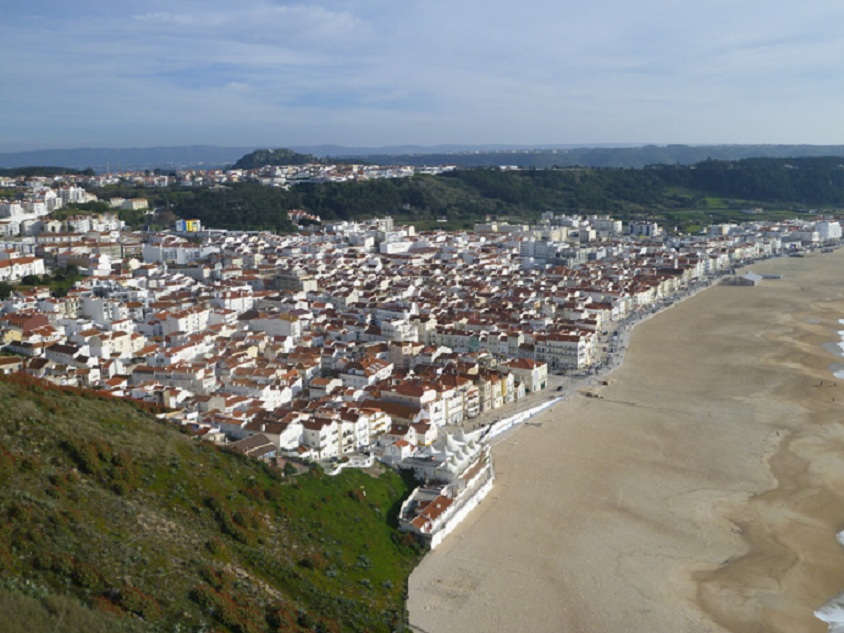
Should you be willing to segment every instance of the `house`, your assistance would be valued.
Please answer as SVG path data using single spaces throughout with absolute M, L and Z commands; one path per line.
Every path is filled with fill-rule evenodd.
M 337 419 L 316 418 L 303 423 L 303 430 L 302 445 L 310 449 L 314 456 L 319 459 L 325 459 L 339 456 L 340 449 L 340 429 Z
M 20 371 L 24 365 L 24 359 L 17 357 L 0 357 L 0 374 L 11 374 Z
M 379 438 L 379 444 L 384 447 L 388 446 L 393 443 L 402 440 L 407 442 L 415 446 L 416 434 L 415 430 L 408 424 L 392 422 L 389 427 Z
M 404 439 L 400 439 L 388 444 L 385 448 L 382 456 L 384 460 L 392 464 L 397 464 L 404 460 L 412 455 L 416 448 L 412 443 Z
M 309 385 L 310 397 L 314 399 L 320 398 L 335 393 L 343 388 L 343 384 L 341 380 L 337 378 L 319 377 L 311 380 Z
M 45 271 L 44 260 L 36 257 L 16 257 L 0 252 L 0 281 L 18 281 L 27 276 L 34 275 L 44 275 Z
M 236 441 L 227 445 L 227 448 L 246 456 L 268 462 L 272 461 L 276 457 L 279 447 L 264 434 L 258 433 Z
M 87 354 L 87 346 L 84 347 L 70 344 L 56 344 L 47 348 L 45 352 L 45 357 L 49 360 L 64 365 L 72 365 L 77 357 Z
M 521 358 L 505 362 L 501 364 L 502 368 L 512 373 L 516 381 L 522 383 L 527 393 L 533 393 L 546 388 L 548 377 L 548 367 L 547 363 L 530 359 Z
M 410 422 L 420 421 L 426 419 L 436 426 L 442 426 L 448 423 L 446 415 L 446 403 L 442 392 L 430 385 L 422 382 L 402 382 L 398 384 L 381 388 L 380 399 L 384 406 L 400 405 L 407 408 L 408 412 L 419 411 L 423 413 L 422 419 L 415 414 L 401 416 L 396 408 L 385 409 L 395 418 L 398 416 Z
M 347 364 L 341 372 L 339 376 L 342 381 L 344 386 L 360 388 L 371 386 L 382 380 L 388 379 L 393 370 L 393 364 L 387 361 L 376 358 L 364 358 L 359 361 Z

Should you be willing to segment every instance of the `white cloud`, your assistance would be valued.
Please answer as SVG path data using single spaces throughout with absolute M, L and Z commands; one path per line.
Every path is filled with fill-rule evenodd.
M 283 47 L 303 46 L 333 49 L 339 46 L 359 43 L 370 35 L 371 31 L 366 22 L 347 11 L 333 11 L 318 5 L 292 5 L 278 6 L 265 3 L 242 3 L 229 3 L 225 10 L 198 11 L 193 13 L 155 12 L 131 16 L 132 20 L 148 32 L 159 36 L 163 34 L 189 38 L 208 38 L 244 42 L 276 44 Z
M 498 0 L 433 0 L 398 3 L 386 0 L 324 0 L 318 4 L 264 0 L 149 0 L 139 12 L 137 5 L 84 0 L 70 7 L 55 0 L 35 0 L 8 11 L 0 28 L 0 50 L 9 62 L 0 67 L 0 84 L 13 88 L 0 94 L 0 141 L 38 134 L 84 132 L 79 144 L 100 129 L 107 138 L 137 130 L 138 141 L 166 142 L 176 129 L 195 133 L 194 142 L 241 144 L 247 135 L 270 129 L 298 135 L 293 141 L 380 144 L 384 142 L 577 142 L 642 141 L 664 142 L 741 141 L 743 132 L 761 141 L 767 128 L 774 143 L 787 133 L 810 142 L 844 141 L 844 125 L 829 116 L 844 97 L 837 80 L 844 70 L 844 39 L 838 32 L 844 6 L 818 0 L 784 0 L 775 4 L 758 0 L 643 0 L 633 3 L 616 0 L 523 0 L 520 4 Z M 760 116 L 762 106 L 777 117 Z

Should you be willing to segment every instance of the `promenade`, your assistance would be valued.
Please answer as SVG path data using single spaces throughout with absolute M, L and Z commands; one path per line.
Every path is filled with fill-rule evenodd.
M 626 355 L 607 386 L 595 385 L 599 398 L 570 397 L 494 447 L 497 481 L 489 498 L 410 576 L 410 624 L 427 633 L 503 630 L 532 632 L 729 631 L 823 632 L 827 629 L 811 612 L 844 588 L 844 556 L 834 538 L 844 522 L 844 435 L 840 422 L 844 386 L 834 382 L 830 366 L 838 360 L 822 345 L 838 339 L 838 319 L 844 317 L 844 252 L 780 259 L 753 264 L 753 271 L 785 276 L 753 287 L 717 286 L 677 303 L 633 328 L 628 342 L 622 337 L 617 348 Z
M 617 322 L 605 324 L 607 334 L 600 337 L 598 345 L 605 350 L 601 353 L 595 367 L 576 371 L 564 372 L 555 372 L 549 371 L 546 389 L 528 394 L 522 398 L 499 408 L 484 412 L 474 419 L 467 419 L 459 426 L 466 431 L 473 431 L 496 423 L 501 420 L 509 419 L 536 408 L 550 400 L 562 401 L 574 396 L 597 392 L 595 388 L 603 386 L 608 381 L 615 370 L 623 364 L 624 356 L 629 344 L 629 337 L 635 326 L 718 283 L 728 275 L 723 275 L 705 279 L 646 310 L 639 311 Z M 458 428 L 449 426 L 446 430 L 453 431 Z

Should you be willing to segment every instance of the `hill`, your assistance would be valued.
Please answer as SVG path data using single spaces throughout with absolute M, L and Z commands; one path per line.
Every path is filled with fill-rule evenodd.
M 409 486 L 390 470 L 374 476 L 356 471 L 329 478 L 316 469 L 287 480 L 267 466 L 205 444 L 153 417 L 140 406 L 84 391 L 56 388 L 24 376 L 0 377 L 0 517 L 0 602 L 4 631 L 228 631 L 246 633 L 269 631 L 392 631 L 402 628 L 404 581 L 420 555 L 418 545 L 395 530 L 395 512 Z
M 705 161 L 692 165 L 659 165 L 644 169 L 603 168 L 573 168 L 506 170 L 495 168 L 460 169 L 437 176 L 419 175 L 409 178 L 345 182 L 303 183 L 286 190 L 247 182 L 211 189 L 181 188 L 133 189 L 105 188 L 94 192 L 100 197 L 148 197 L 152 206 L 168 210 L 173 217 L 198 218 L 208 227 L 242 230 L 270 230 L 284 233 L 295 229 L 286 214 L 293 209 L 302 209 L 320 216 L 323 220 L 354 219 L 391 215 L 401 222 L 414 223 L 420 228 L 467 228 L 488 216 L 521 220 L 535 219 L 543 211 L 589 214 L 610 213 L 619 219 L 660 218 L 667 227 L 689 232 L 709 223 L 742 221 L 748 217 L 741 210 L 760 209 L 775 215 L 755 215 L 754 219 L 768 219 L 810 208 L 836 208 L 844 206 L 844 157 L 806 157 L 789 159 L 747 159 L 739 161 Z
M 256 150 L 240 158 L 232 167 L 235 169 L 255 169 L 266 166 L 275 165 L 303 165 L 311 163 L 318 163 L 322 160 L 310 154 L 301 154 L 286 148 L 280 148 L 276 149 L 262 149 Z
M 516 166 L 526 168 L 582 167 L 603 168 L 642 168 L 652 165 L 690 165 L 709 159 L 727 161 L 735 161 L 750 158 L 785 158 L 831 156 L 844 156 L 844 146 L 838 145 L 822 146 L 806 145 L 646 145 L 626 147 L 610 146 L 526 148 L 478 149 L 471 151 L 416 151 L 396 153 L 369 152 L 358 154 L 361 159 L 375 164 L 398 164 L 415 166 L 449 164 L 464 167 Z M 354 160 L 355 154 L 334 154 L 343 156 L 346 161 Z
M 485 145 L 394 146 L 386 147 L 347 147 L 336 145 L 295 146 L 289 151 L 310 157 L 311 162 L 363 162 L 375 164 L 429 165 L 450 164 L 466 167 L 513 165 L 540 168 L 581 166 L 601 168 L 608 167 L 641 168 L 653 164 L 688 165 L 709 159 L 733 161 L 748 158 L 788 158 L 812 156 L 844 156 L 844 145 L 658 145 L 652 144 L 622 145 L 618 144 L 568 145 L 549 144 L 542 146 Z M 59 149 L 0 153 L 0 168 L 54 165 L 77 169 L 92 168 L 98 172 L 129 170 L 162 170 L 216 168 L 229 166 L 253 152 L 255 147 L 227 147 L 198 145 L 190 146 L 136 148 L 93 148 Z
M 0 177 L 8 177 L 13 178 L 21 176 L 28 177 L 49 177 L 67 175 L 82 175 L 89 176 L 94 175 L 94 171 L 90 169 L 83 170 L 73 169 L 62 167 L 40 166 L 30 166 L 26 167 L 20 167 L 5 169 L 0 169 Z
M 12 168 L 33 165 L 59 165 L 69 168 L 83 169 L 92 168 L 99 173 L 105 173 L 109 171 L 196 168 L 219 168 L 229 165 L 255 147 L 224 147 L 203 145 L 191 146 L 132 148 L 92 148 L 58 149 L 0 153 L 0 168 Z

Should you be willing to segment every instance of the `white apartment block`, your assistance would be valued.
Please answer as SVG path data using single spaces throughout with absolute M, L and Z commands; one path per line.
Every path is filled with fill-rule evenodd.
M 661 228 L 659 226 L 656 222 L 644 221 L 630 221 L 629 228 L 630 234 L 635 236 L 656 237 L 662 234 Z
M 572 334 L 552 334 L 536 337 L 535 350 L 537 360 L 545 362 L 551 369 L 581 369 L 587 367 L 593 362 L 594 344 L 594 335 L 590 333 L 574 333 Z
M 820 221 L 815 224 L 815 230 L 818 234 L 821 241 L 834 240 L 841 239 L 842 235 L 842 229 L 840 223 L 837 221 Z

